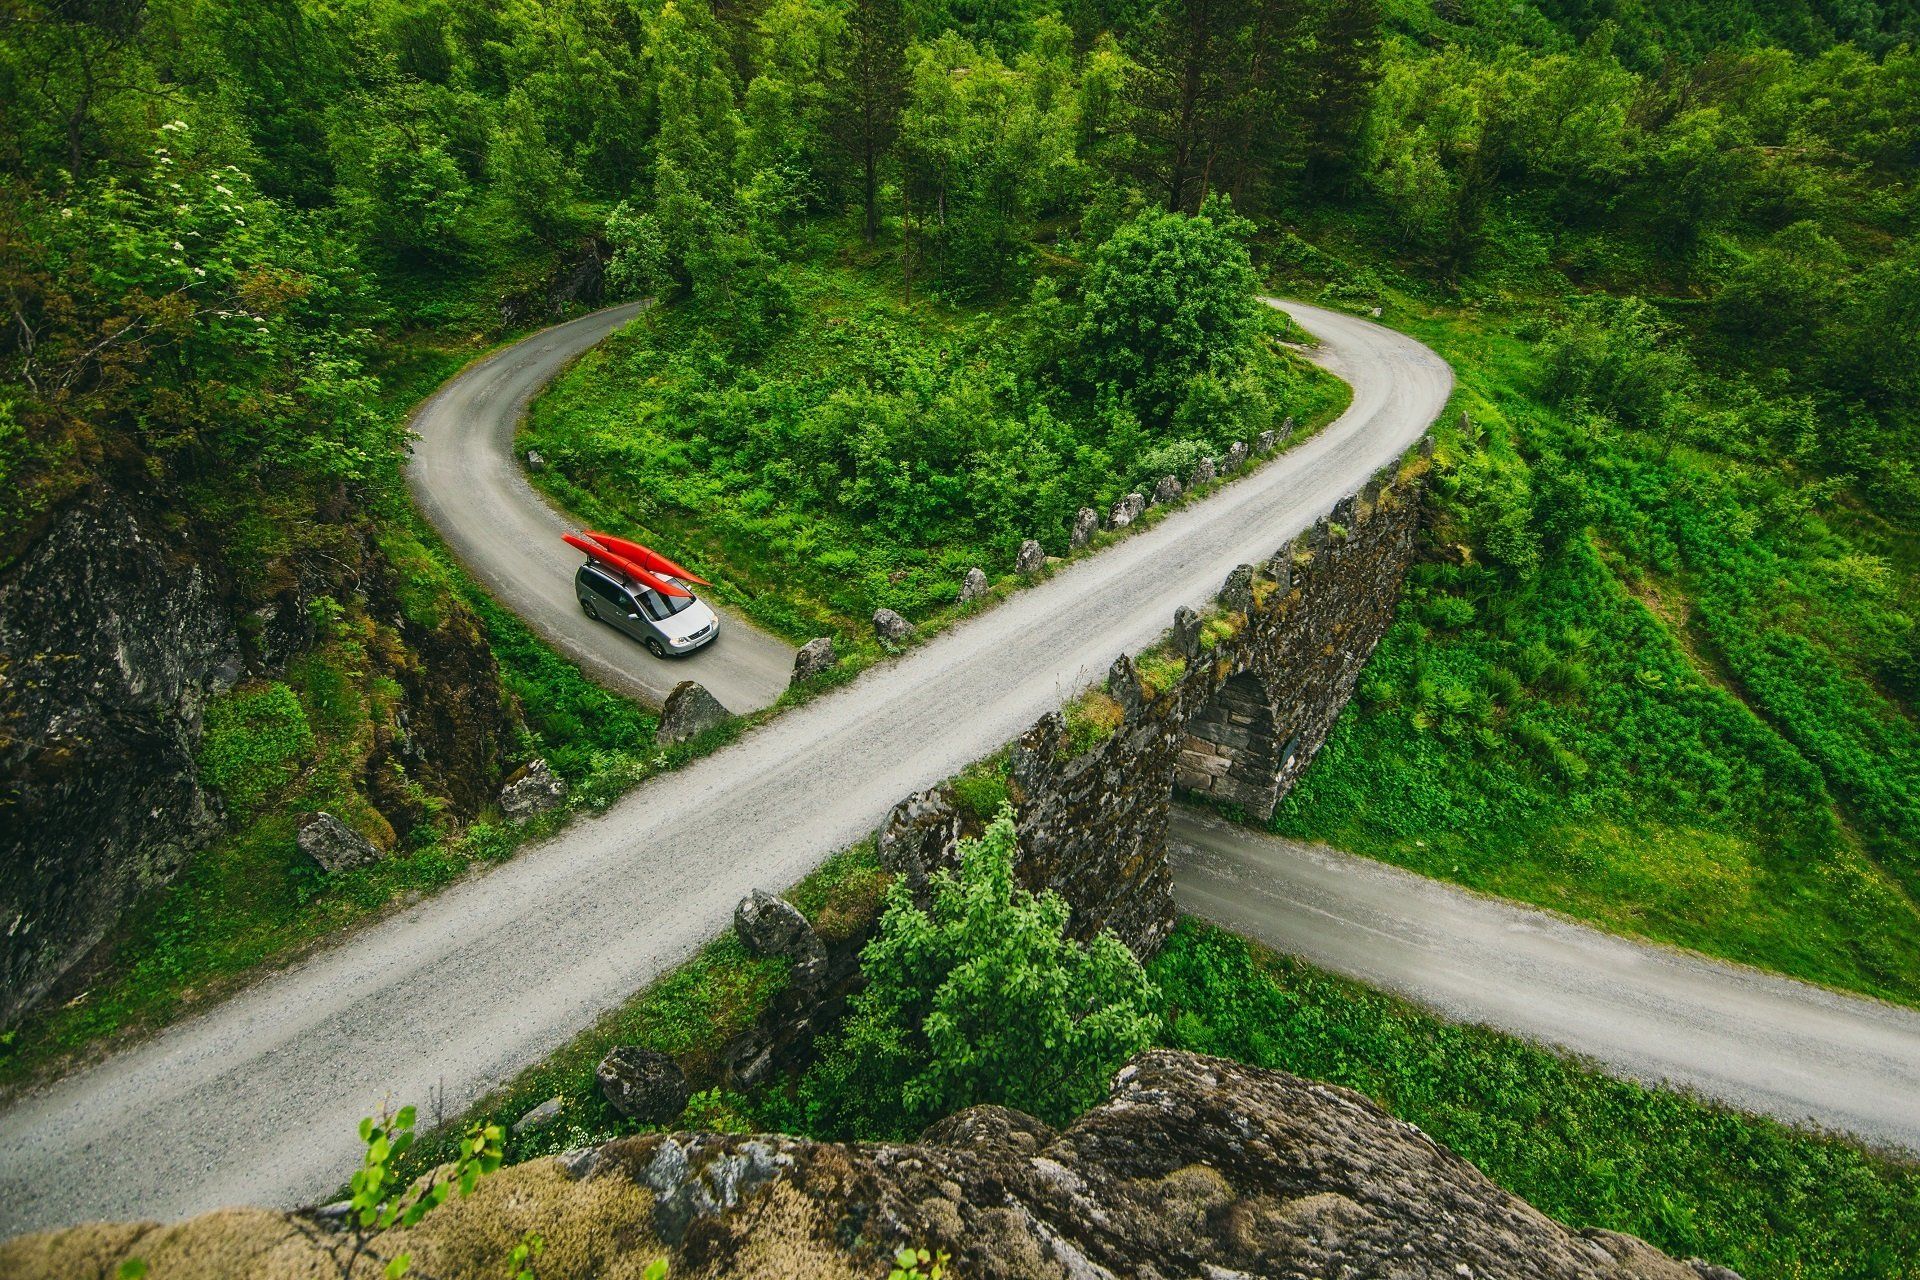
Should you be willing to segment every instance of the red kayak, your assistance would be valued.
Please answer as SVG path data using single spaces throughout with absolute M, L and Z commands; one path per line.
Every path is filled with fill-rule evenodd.
M 651 572 L 633 559 L 607 546 L 593 534 L 579 535 L 569 533 L 563 536 L 563 541 L 586 554 L 591 558 L 616 570 L 635 583 L 653 590 L 664 596 L 692 598 L 691 592 Z
M 616 554 L 638 565 L 651 574 L 668 576 L 702 585 L 711 585 L 708 581 L 689 572 L 678 564 L 643 545 L 598 531 L 587 531 L 586 536 Z

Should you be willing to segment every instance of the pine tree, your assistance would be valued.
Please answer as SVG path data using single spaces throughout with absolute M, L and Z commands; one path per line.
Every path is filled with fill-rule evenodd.
M 879 166 L 896 141 L 905 98 L 907 21 L 902 0 L 850 0 L 842 45 L 843 61 L 832 120 L 835 139 L 845 159 L 859 174 L 863 203 L 863 232 L 870 245 L 878 232 Z

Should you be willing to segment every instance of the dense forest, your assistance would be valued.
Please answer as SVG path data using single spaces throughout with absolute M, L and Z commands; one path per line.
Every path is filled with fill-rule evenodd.
M 1271 825 L 1635 934 L 1912 1005 L 1920 993 L 1920 6 L 1909 0 L 433 0 L 0 0 L 0 585 L 65 513 L 110 495 L 215 563 L 250 649 L 247 677 L 208 706 L 196 765 L 219 802 L 219 837 L 130 912 L 74 1000 L 0 1039 L 0 1082 L 120 1029 L 157 1021 L 301 946 L 513 848 L 488 803 L 514 762 L 542 755 L 593 805 L 675 760 L 652 741 L 653 716 L 596 689 L 465 579 L 410 507 L 401 477 L 408 410 L 460 364 L 508 338 L 606 301 L 660 303 L 560 379 L 522 437 L 549 465 L 536 480 L 579 514 L 658 537 L 773 631 L 852 637 L 877 605 L 943 622 L 970 567 L 1006 579 L 1023 538 L 1061 554 L 1074 516 L 1266 430 L 1312 432 L 1344 402 L 1261 292 L 1367 313 L 1418 336 L 1453 363 L 1460 388 L 1439 428 L 1430 526 L 1398 614 L 1333 737 Z M 1179 1009 L 1136 1014 L 1128 1034 L 1347 1079 L 1385 1098 L 1559 1212 L 1800 1274 L 1866 1273 L 1902 1251 L 1886 1222 L 1912 1223 L 1913 1182 L 1844 1151 L 1597 1079 L 1512 1042 L 1449 1028 L 1187 924 L 1151 973 Z M 293 850 L 293 814 L 325 806 L 396 857 L 326 879 Z M 776 1100 L 704 1099 L 792 1125 L 907 1133 L 925 1116 L 810 1116 Z M 261 631 L 291 601 L 299 637 L 269 661 Z M 699 998 L 766 975 L 730 952 Z M 462 707 L 434 744 L 421 707 Z M 691 995 L 672 1032 L 715 1018 Z M 0 754 L 31 749 L 0 713 Z M 1740 1183 L 1718 1153 L 1747 1151 Z

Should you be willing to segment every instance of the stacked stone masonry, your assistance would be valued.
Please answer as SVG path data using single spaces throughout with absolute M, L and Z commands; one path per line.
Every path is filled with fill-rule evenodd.
M 1057 890 L 1073 909 L 1073 931 L 1083 939 L 1109 928 L 1143 957 L 1155 951 L 1173 925 L 1172 878 L 1166 855 L 1170 803 L 1176 790 L 1267 818 L 1323 744 L 1391 618 L 1413 551 L 1421 517 L 1425 467 L 1394 464 L 1261 565 L 1236 568 L 1216 608 L 1233 633 L 1208 643 L 1197 618 L 1176 626 L 1172 646 L 1187 662 L 1173 685 L 1147 696 L 1130 657 L 1116 659 L 1106 687 L 1125 715 L 1109 739 L 1074 755 L 1062 716 L 1051 712 L 1023 734 L 1011 754 L 1009 788 L 1020 836 L 1022 881 L 1030 888 Z M 936 832 L 911 818 L 941 806 L 910 801 L 897 808 L 881 832 L 882 847 L 911 842 L 917 861 L 931 869 L 952 856 L 959 828 L 945 823 Z

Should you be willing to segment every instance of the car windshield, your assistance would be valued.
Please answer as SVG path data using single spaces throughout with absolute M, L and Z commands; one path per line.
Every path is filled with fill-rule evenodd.
M 679 613 L 692 604 L 693 600 L 692 596 L 667 597 L 649 588 L 639 591 L 639 598 L 649 618 L 658 621 Z

